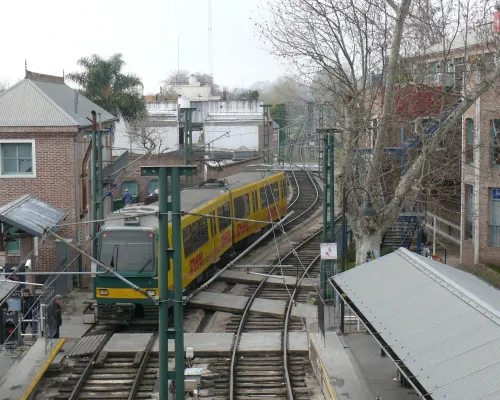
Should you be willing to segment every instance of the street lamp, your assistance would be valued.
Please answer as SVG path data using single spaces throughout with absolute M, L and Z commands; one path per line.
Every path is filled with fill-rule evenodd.
M 346 218 L 347 206 L 347 198 L 349 194 L 355 190 L 361 190 L 365 192 L 368 198 L 365 208 L 363 209 L 362 216 L 367 217 L 373 217 L 377 215 L 377 212 L 373 205 L 371 201 L 370 196 L 366 189 L 359 187 L 355 187 L 346 192 L 345 186 L 343 190 L 342 216 L 343 222 L 342 254 L 341 272 L 346 271 L 347 251 L 347 222 Z M 341 316 L 340 329 L 343 334 L 344 332 L 344 301 L 342 300 L 340 305 L 341 307 Z

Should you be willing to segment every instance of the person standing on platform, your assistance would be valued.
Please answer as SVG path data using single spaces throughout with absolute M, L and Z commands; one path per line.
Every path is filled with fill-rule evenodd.
M 60 338 L 60 327 L 62 324 L 62 306 L 61 308 L 62 300 L 62 296 L 60 295 L 56 295 L 55 302 L 56 310 L 55 331 L 52 337 L 52 338 L 56 339 Z
M 31 321 L 24 321 L 27 320 L 32 320 L 33 318 L 34 300 L 31 294 L 29 289 L 24 289 L 23 294 L 21 301 L 21 308 L 23 315 L 23 321 L 21 327 L 22 334 L 25 334 L 28 327 L 30 327 L 33 336 L 35 329 L 35 323 Z

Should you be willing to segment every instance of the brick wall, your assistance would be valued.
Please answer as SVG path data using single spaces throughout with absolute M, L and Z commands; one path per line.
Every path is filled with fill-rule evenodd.
M 500 85 L 496 84 L 480 97 L 479 101 L 470 107 L 463 117 L 463 133 L 462 145 L 465 150 L 467 143 L 467 132 L 466 119 L 472 119 L 474 123 L 473 163 L 467 163 L 464 157 L 463 172 L 463 182 L 474 186 L 474 191 L 479 190 L 478 197 L 474 197 L 474 204 L 479 207 L 473 214 L 473 219 L 477 220 L 476 228 L 479 234 L 479 246 L 478 253 L 479 263 L 500 266 L 500 248 L 490 246 L 490 198 L 492 188 L 500 188 L 500 167 L 493 165 L 491 154 L 491 120 L 500 118 L 500 107 L 497 100 L 500 95 Z M 473 240 L 463 241 L 463 263 L 468 264 L 474 264 L 474 248 L 475 240 L 473 236 Z M 482 76 L 477 71 L 472 71 L 468 82 L 469 90 L 476 86 L 477 79 Z M 465 225 L 465 214 L 463 218 Z
M 36 177 L 32 178 L 0 178 L 0 205 L 4 205 L 26 194 L 30 194 L 39 200 L 68 213 L 67 219 L 62 223 L 71 223 L 75 222 L 74 213 L 75 182 L 74 175 L 74 140 L 75 132 L 48 132 L 45 128 L 43 132 L 8 132 L 6 127 L 0 131 L 0 139 L 35 139 Z M 36 269 L 40 271 L 46 271 L 53 270 L 55 266 L 55 242 L 53 238 L 49 238 L 39 245 Z M 75 227 L 71 225 L 60 229 L 58 234 L 66 238 L 75 238 Z M 20 256 L 9 256 L 8 262 L 19 262 Z M 21 256 L 29 253 L 23 246 Z
M 129 166 L 123 170 L 115 183 L 121 186 L 113 192 L 114 199 L 120 199 L 122 196 L 122 191 L 121 184 L 125 181 L 138 181 L 138 201 L 143 203 L 148 194 L 148 181 L 158 179 L 155 177 L 143 177 L 140 170 L 141 166 L 157 166 L 180 165 L 184 164 L 184 156 L 176 154 L 172 155 L 166 154 L 146 156 L 134 154 L 129 157 Z M 261 157 L 256 157 L 249 160 L 241 161 L 225 165 L 221 165 L 220 169 L 215 166 L 207 166 L 207 179 L 219 179 L 227 177 L 252 168 L 251 166 L 261 162 Z M 196 175 L 193 179 L 194 184 L 200 183 L 204 180 L 205 172 L 205 164 L 201 157 L 194 160 L 197 166 L 197 171 Z M 184 187 L 184 177 L 181 177 L 181 187 Z

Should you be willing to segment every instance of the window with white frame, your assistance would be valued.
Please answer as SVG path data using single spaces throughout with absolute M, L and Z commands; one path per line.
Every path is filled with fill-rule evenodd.
M 35 148 L 34 141 L 30 140 L 10 140 L 6 141 L 0 141 L 0 175 L 5 176 L 35 176 L 35 159 L 34 155 Z

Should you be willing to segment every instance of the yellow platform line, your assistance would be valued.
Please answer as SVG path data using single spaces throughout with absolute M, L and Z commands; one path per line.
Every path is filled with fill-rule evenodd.
M 64 344 L 67 338 L 61 338 L 55 346 L 47 359 L 23 395 L 20 400 L 27 400 L 34 391 L 45 372 L 48 368 Z
M 320 364 L 324 376 L 326 380 L 327 387 L 331 398 L 334 400 L 338 400 L 334 391 L 330 383 L 329 377 L 324 366 L 320 357 L 319 356 L 319 352 L 314 340 L 312 336 L 309 333 L 309 337 L 315 349 L 318 356 L 318 360 Z

